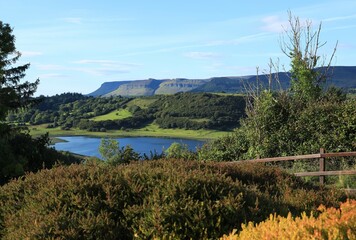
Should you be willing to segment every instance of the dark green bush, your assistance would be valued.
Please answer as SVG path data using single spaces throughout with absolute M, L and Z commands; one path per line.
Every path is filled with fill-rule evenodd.
M 217 238 L 250 221 L 258 222 L 264 220 L 272 213 L 284 215 L 291 210 L 296 213 L 317 208 L 321 202 L 328 206 L 336 206 L 343 197 L 339 192 L 315 187 L 304 183 L 300 180 L 276 168 L 245 164 L 241 165 L 231 165 L 220 163 L 201 163 L 193 161 L 165 160 L 139 162 L 116 167 L 91 163 L 66 167 L 60 166 L 50 170 L 43 170 L 35 174 L 28 174 L 24 178 L 12 181 L 0 188 L 0 233 L 2 239 L 125 239 L 139 238 L 148 239 L 154 238 L 195 239 Z

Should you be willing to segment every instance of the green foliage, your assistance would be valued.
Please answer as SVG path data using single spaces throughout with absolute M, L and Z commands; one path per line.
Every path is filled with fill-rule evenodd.
M 224 160 L 236 160 L 295 155 L 314 153 L 318 152 L 321 147 L 330 152 L 349 151 L 356 150 L 356 100 L 348 97 L 339 89 L 325 85 L 328 75 L 329 66 L 317 69 L 319 62 L 318 50 L 322 46 L 319 42 L 320 27 L 316 32 L 312 31 L 310 21 L 304 25 L 299 23 L 299 19 L 290 17 L 291 32 L 286 34 L 291 43 L 285 43 L 284 52 L 291 60 L 291 87 L 286 91 L 273 91 L 269 89 L 261 90 L 261 86 L 257 86 L 255 91 L 251 91 L 247 99 L 246 118 L 242 120 L 238 133 L 215 141 L 202 148 L 199 155 L 201 160 L 209 159 Z M 280 80 L 274 78 L 272 73 L 269 80 Z M 224 142 L 224 145 L 219 142 Z
M 244 133 L 239 129 L 237 129 L 232 133 L 206 143 L 202 147 L 197 149 L 198 159 L 206 161 L 227 161 L 240 160 L 244 158 L 248 148 L 248 143 L 246 139 L 245 133 Z
M 120 97 L 110 98 L 99 98 L 87 97 L 77 93 L 63 93 L 63 94 L 47 97 L 42 96 L 37 99 L 40 103 L 29 109 L 25 109 L 16 113 L 12 113 L 17 122 L 28 123 L 36 125 L 39 124 L 48 123 L 52 127 L 62 126 L 64 128 L 70 128 L 78 125 L 81 118 L 88 119 L 93 117 L 107 114 L 123 106 L 129 99 Z
M 171 144 L 170 147 L 165 150 L 165 154 L 167 158 L 180 159 L 191 160 L 195 157 L 193 152 L 190 151 L 188 147 L 188 145 L 176 142 L 175 142 Z
M 18 177 L 29 171 L 34 172 L 46 168 L 51 168 L 57 164 L 68 164 L 81 162 L 81 159 L 72 155 L 55 151 L 54 149 L 49 147 L 49 141 L 48 135 L 43 135 L 37 138 L 32 138 L 28 132 L 19 131 L 19 129 L 8 129 L 3 131 L 0 138 L 0 184 L 2 184 L 13 178 Z
M 140 157 L 138 153 L 134 152 L 133 148 L 132 147 L 128 145 L 120 148 L 118 140 L 112 139 L 103 138 L 101 141 L 99 148 L 99 152 L 105 161 L 110 165 L 116 165 L 128 163 L 131 161 L 134 161 L 139 160 Z
M 345 200 L 345 196 L 337 191 L 315 187 L 304 183 L 299 179 L 280 170 L 259 165 L 233 165 L 214 163 L 201 163 L 194 161 L 145 161 L 127 165 L 115 166 L 91 163 L 66 167 L 62 166 L 49 170 L 43 170 L 35 174 L 28 174 L 25 178 L 14 181 L 0 188 L 0 233 L 2 239 L 50 239 L 54 238 L 67 239 L 127 239 L 138 238 L 143 239 L 164 238 L 185 239 L 215 239 L 240 227 L 242 223 L 264 221 L 272 212 L 284 216 L 290 211 L 294 214 L 299 214 L 303 211 L 309 212 L 316 209 L 321 203 L 337 207 L 339 201 Z
M 79 94 L 71 93 L 62 94 L 50 97 L 40 97 L 41 103 L 37 106 L 22 111 L 9 113 L 7 117 L 8 121 L 20 123 L 41 124 L 47 123 L 49 128 L 60 127 L 64 130 L 75 128 L 97 132 L 112 130 L 141 128 L 155 121 L 161 128 L 204 129 L 209 129 L 228 130 L 237 126 L 240 118 L 244 115 L 245 102 L 243 96 L 223 96 L 214 94 L 200 93 L 180 93 L 173 95 L 154 97 L 131 98 L 115 97 L 102 98 L 86 97 Z
M 25 75 L 25 71 L 29 68 L 30 64 L 26 64 L 21 66 L 13 66 L 19 59 L 21 55 L 16 49 L 15 44 L 15 37 L 12 33 L 12 29 L 9 24 L 4 23 L 0 20 L 0 121 L 4 119 L 9 111 L 19 109 L 20 107 L 24 107 L 31 103 L 30 98 L 36 90 L 39 80 L 38 80 L 33 83 L 26 82 L 20 82 Z
M 0 21 L 0 185 L 12 178 L 20 176 L 29 171 L 37 171 L 44 168 L 49 168 L 59 162 L 80 162 L 75 159 L 67 158 L 56 152 L 54 149 L 48 148 L 49 142 L 48 134 L 35 139 L 31 138 L 25 127 L 18 128 L 10 125 L 4 122 L 5 118 L 10 111 L 13 115 L 17 111 L 27 108 L 30 104 L 35 103 L 31 98 L 37 87 L 39 80 L 32 83 L 23 80 L 26 71 L 31 65 L 27 64 L 20 66 L 14 66 L 19 59 L 21 55 L 16 49 L 15 44 L 15 37 L 10 26 Z M 12 116 L 13 121 L 16 116 Z
M 113 120 L 124 119 L 132 116 L 131 112 L 125 109 L 119 109 L 121 110 L 116 110 L 107 114 L 98 116 L 93 118 L 92 119 L 92 120 L 97 121 Z
M 233 96 L 231 95 L 225 96 L 207 93 L 176 93 L 178 94 L 162 96 L 150 106 L 156 109 L 155 116 L 155 122 L 162 128 L 168 128 L 203 129 L 212 129 L 229 130 L 239 125 L 239 119 L 245 115 L 245 102 L 243 96 Z M 208 121 L 193 121 L 196 119 L 205 119 Z

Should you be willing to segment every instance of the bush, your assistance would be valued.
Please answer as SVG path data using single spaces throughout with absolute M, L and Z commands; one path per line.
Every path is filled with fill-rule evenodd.
M 118 141 L 114 139 L 110 139 L 104 138 L 101 141 L 99 148 L 99 151 L 105 162 L 111 165 L 116 165 L 128 163 L 131 161 L 135 161 L 139 160 L 140 157 L 138 153 L 136 153 L 130 145 L 126 145 L 125 147 L 120 147 Z
M 299 215 L 302 211 L 315 211 L 322 201 L 327 206 L 338 206 L 338 201 L 346 199 L 340 192 L 314 187 L 304 183 L 299 179 L 276 168 L 265 167 L 258 165 L 231 165 L 219 163 L 201 163 L 194 161 L 182 161 L 174 160 L 166 161 L 159 160 L 132 163 L 128 165 L 112 166 L 91 161 L 84 165 L 60 166 L 50 170 L 43 170 L 35 174 L 28 174 L 22 179 L 15 180 L 0 188 L 0 239 L 55 239 L 107 239 L 158 238 L 196 239 L 217 238 L 241 227 L 242 223 L 263 221 L 272 213 L 286 216 L 289 210 Z
M 192 160 L 196 157 L 195 156 L 194 152 L 190 151 L 188 147 L 188 145 L 182 143 L 174 142 L 173 142 L 164 152 L 167 158 L 183 159 L 188 160 Z
M 290 213 L 286 218 L 274 215 L 271 215 L 269 219 L 259 224 L 255 225 L 251 222 L 247 225 L 243 224 L 242 228 L 243 230 L 238 234 L 233 233 L 229 236 L 225 236 L 221 239 L 238 239 L 242 240 L 246 239 L 250 240 L 257 239 L 323 239 L 356 239 L 356 200 L 352 200 L 341 204 L 340 209 L 330 208 L 326 208 L 322 205 L 317 209 L 321 212 L 318 217 L 308 216 L 304 213 L 301 216 L 294 219 Z

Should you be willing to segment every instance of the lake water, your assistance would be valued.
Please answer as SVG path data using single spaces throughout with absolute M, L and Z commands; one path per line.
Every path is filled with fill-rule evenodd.
M 202 146 L 204 142 L 203 141 L 186 139 L 170 138 L 139 137 L 124 137 L 120 138 L 115 138 L 119 143 L 120 147 L 130 145 L 134 150 L 142 155 L 145 154 L 150 157 L 150 152 L 155 150 L 160 153 L 168 148 L 172 143 L 176 142 L 186 144 L 191 151 L 195 151 L 197 147 Z M 99 151 L 98 151 L 101 140 L 101 138 L 90 137 L 82 136 L 66 136 L 57 138 L 67 141 L 54 144 L 55 150 L 60 150 L 72 152 L 78 154 L 89 156 L 93 156 L 100 157 Z

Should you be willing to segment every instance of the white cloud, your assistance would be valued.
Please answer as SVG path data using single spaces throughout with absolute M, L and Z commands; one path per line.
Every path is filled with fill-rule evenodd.
M 205 46 L 213 46 L 230 45 L 238 45 L 243 43 L 247 43 L 258 40 L 264 39 L 264 38 L 269 36 L 271 34 L 269 33 L 256 33 L 258 34 L 254 34 L 242 36 L 237 38 L 228 40 L 224 40 L 212 41 L 204 45 Z
M 121 74 L 128 73 L 131 71 L 128 69 L 119 69 L 101 68 L 95 68 L 97 69 L 89 68 L 81 68 L 76 70 L 92 75 L 97 76 L 111 76 Z
M 338 48 L 341 49 L 347 49 L 351 50 L 352 49 L 356 49 L 356 45 L 355 44 L 347 43 L 340 43 L 339 45 L 338 43 Z
M 84 59 L 82 60 L 76 61 L 73 63 L 80 64 L 92 64 L 100 66 L 104 66 L 121 67 L 135 67 L 139 66 L 138 64 L 130 63 L 126 63 L 117 61 L 109 60 L 96 60 Z
M 356 19 L 356 13 L 355 15 L 341 16 L 336 17 L 328 18 L 321 20 L 324 22 L 332 22 L 336 21 L 345 20 Z
M 206 59 L 210 60 L 211 59 L 216 59 L 221 57 L 221 55 L 216 53 L 210 52 L 188 52 L 183 55 L 189 58 L 196 59 L 202 59 L 206 60 Z
M 64 74 L 53 73 L 49 73 L 47 74 L 42 74 L 38 77 L 41 79 L 51 79 L 56 78 L 54 79 L 63 78 L 69 77 L 68 76 Z
M 68 23 L 77 24 L 82 24 L 83 19 L 78 17 L 67 17 L 69 18 L 64 18 L 63 20 Z
M 43 70 L 49 71 L 58 70 L 63 70 L 67 69 L 67 68 L 61 65 L 49 64 L 37 64 L 35 65 L 38 69 Z
M 263 30 L 269 32 L 275 33 L 279 33 L 283 32 L 286 27 L 287 25 L 288 27 L 288 21 L 279 19 L 279 16 L 270 16 L 263 18 L 262 21 L 264 25 L 262 27 Z
M 21 53 L 23 57 L 31 57 L 43 55 L 43 54 L 42 52 L 32 51 L 22 51 Z
M 256 66 L 230 66 L 226 67 L 226 68 L 232 71 L 236 72 L 236 74 L 234 75 L 241 76 L 248 75 L 252 75 L 256 74 L 257 68 Z
M 127 73 L 131 72 L 134 69 L 140 66 L 141 65 L 130 63 L 125 63 L 116 61 L 108 60 L 96 60 L 84 59 L 75 62 L 73 63 L 87 66 L 90 65 L 90 67 L 84 67 L 76 68 L 76 70 L 87 73 L 92 75 L 101 76 L 108 76 L 120 74 Z
M 349 29 L 356 28 L 356 25 L 343 25 L 345 26 L 335 27 L 329 28 L 326 30 L 338 30 Z

